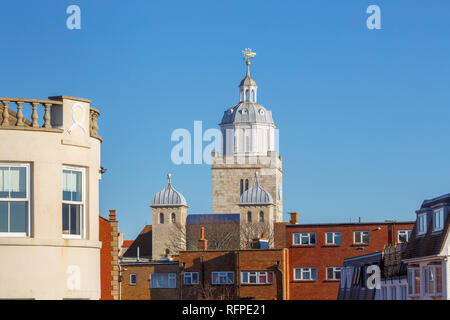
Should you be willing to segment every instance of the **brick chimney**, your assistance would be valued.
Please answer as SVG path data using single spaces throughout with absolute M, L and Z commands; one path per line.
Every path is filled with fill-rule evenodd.
M 116 210 L 109 210 L 109 220 L 112 221 L 116 221 Z
M 205 231 L 204 227 L 201 227 L 201 236 L 199 240 L 198 241 L 198 250 L 205 251 L 207 250 L 207 240 L 205 238 Z
M 253 249 L 268 249 L 269 247 L 269 241 L 265 239 L 265 234 L 263 231 L 260 238 L 256 238 L 252 240 L 251 247 Z
M 288 213 L 290 214 L 290 222 L 288 223 L 293 224 L 297 224 L 298 222 L 298 212 L 292 212 Z

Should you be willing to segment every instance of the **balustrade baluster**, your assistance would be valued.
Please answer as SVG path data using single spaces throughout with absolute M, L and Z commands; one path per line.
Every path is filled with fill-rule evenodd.
M 44 128 L 51 128 L 50 119 L 50 108 L 51 104 L 47 103 L 45 103 L 44 106 L 45 106 L 44 123 Z
M 32 102 L 32 127 L 34 128 L 39 127 L 39 125 L 37 121 L 38 118 L 37 107 L 40 103 Z
M 23 119 L 24 119 L 22 110 L 22 106 L 24 102 L 17 101 L 16 103 L 17 107 L 17 119 L 16 126 L 24 126 L 24 122 Z
M 3 112 L 2 114 L 3 120 L 1 124 L 3 126 L 9 126 L 9 108 L 8 110 L 9 101 L 2 101 L 3 107 Z

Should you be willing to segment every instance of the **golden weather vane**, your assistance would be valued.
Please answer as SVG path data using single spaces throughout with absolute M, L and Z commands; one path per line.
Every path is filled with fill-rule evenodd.
M 254 58 L 256 54 L 253 50 L 249 48 L 245 48 L 242 52 L 244 59 L 248 65 L 250 64 L 250 60 Z

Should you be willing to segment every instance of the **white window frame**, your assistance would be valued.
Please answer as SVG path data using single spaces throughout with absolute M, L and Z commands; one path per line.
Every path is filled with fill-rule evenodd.
M 152 273 L 149 278 L 150 282 L 150 289 L 176 289 L 177 287 L 177 283 L 176 285 L 177 280 L 176 277 L 176 273 Z M 152 286 L 154 285 L 153 279 L 152 279 L 154 275 L 163 275 L 167 276 L 167 287 L 156 287 Z M 171 286 L 171 281 L 173 282 Z
M 293 279 L 299 281 L 317 281 L 318 279 L 318 275 L 317 268 L 315 267 L 301 267 L 299 268 L 294 268 L 293 270 L 294 272 Z M 312 277 L 313 273 L 312 270 L 314 269 L 316 270 L 315 275 L 316 273 L 316 277 L 314 280 Z M 304 279 L 304 273 L 309 273 L 309 279 Z M 299 279 L 296 275 L 296 270 L 300 270 L 300 277 Z
M 317 237 L 316 232 L 295 232 L 297 233 L 293 233 L 293 238 L 292 242 L 294 245 L 303 246 L 313 245 L 317 245 Z M 308 242 L 307 244 L 303 244 L 302 241 L 303 238 L 308 238 Z M 311 241 L 311 234 L 315 234 L 314 235 L 315 242 L 313 244 Z M 296 243 L 296 235 L 299 235 L 299 243 Z
M 326 267 L 326 279 L 329 281 L 340 281 L 340 279 L 342 276 L 342 268 L 340 267 Z M 329 278 L 328 275 L 328 270 L 331 269 L 333 270 L 333 278 Z M 336 272 L 339 272 L 340 276 L 340 278 L 336 278 Z
M 219 271 L 215 272 L 211 272 L 211 284 L 216 285 L 230 285 L 234 284 L 234 272 L 228 271 Z M 225 283 L 221 283 L 220 280 L 221 277 L 225 277 L 226 279 Z M 214 281 L 214 275 L 217 274 L 217 281 Z M 231 282 L 228 282 L 228 279 L 229 281 L 231 277 Z
M 444 208 L 440 208 L 434 211 L 433 212 L 433 231 L 439 231 L 443 230 L 444 216 Z M 435 218 L 438 216 L 438 219 Z
M 325 235 L 325 243 L 328 245 L 340 245 L 342 244 L 342 232 L 338 231 L 333 231 L 331 232 L 326 232 Z M 341 242 L 340 244 L 337 244 L 336 241 L 336 235 L 339 234 L 340 234 Z M 332 234 L 332 242 L 328 242 L 328 234 Z
M 186 285 L 198 285 L 199 283 L 199 272 L 185 272 L 183 276 L 183 284 Z M 197 279 L 194 283 L 193 279 L 193 275 L 195 274 L 197 275 Z M 190 283 L 185 282 L 187 281 L 185 280 L 190 279 Z
M 421 273 L 419 268 L 408 268 L 408 283 L 407 292 L 408 296 L 420 296 L 421 288 L 423 280 L 421 277 Z M 416 276 L 416 272 L 419 272 L 419 291 L 417 290 L 416 285 L 415 278 Z M 410 293 L 409 291 L 410 281 L 411 279 L 411 286 L 412 292 Z M 412 273 L 412 278 L 411 276 Z
M 26 168 L 26 198 L 0 198 L 0 201 L 5 202 L 27 202 L 27 221 L 26 232 L 0 232 L 0 237 L 29 237 L 31 234 L 31 167 L 29 163 L 18 163 L 12 162 L 10 163 L 0 163 L 0 167 L 22 167 Z
M 427 215 L 426 213 L 422 213 L 417 215 L 417 233 L 418 235 L 422 235 L 426 233 L 427 231 Z
M 424 286 L 424 294 L 427 296 L 442 296 L 443 287 L 443 283 L 441 283 L 441 292 L 437 292 L 437 285 L 438 287 L 437 280 L 437 273 L 436 269 L 439 268 L 441 269 L 441 282 L 442 280 L 443 273 L 442 266 L 440 265 L 426 265 L 428 266 L 422 268 L 423 273 L 422 271 Z M 433 284 L 433 292 L 430 292 L 430 285 L 429 287 L 430 281 L 430 272 L 433 278 L 432 280 Z
M 254 285 L 263 284 L 273 284 L 274 274 L 274 272 L 272 271 L 242 271 L 241 274 L 241 283 L 244 284 Z M 266 277 L 266 282 L 260 282 L 260 275 L 262 274 L 265 273 Z M 255 277 L 256 275 L 256 282 L 250 282 L 250 274 L 254 274 Z M 244 279 L 244 276 L 245 272 L 247 275 L 247 280 L 245 283 Z M 272 282 L 269 281 L 269 274 L 272 274 Z
M 82 201 L 80 202 L 76 201 L 72 201 L 62 200 L 61 205 L 61 223 L 62 221 L 62 204 L 66 204 L 81 205 L 80 230 L 80 235 L 66 234 L 62 233 L 62 238 L 73 239 L 85 239 L 86 237 L 86 178 L 86 172 L 85 168 L 80 167 L 68 166 L 62 166 L 61 175 L 61 182 L 63 186 L 63 171 L 66 170 L 77 171 L 81 172 L 81 181 L 82 179 L 81 188 L 82 186 L 81 195 Z M 63 192 L 63 190 L 61 187 L 61 196 Z
M 353 232 L 353 244 L 360 245 L 369 245 L 370 243 L 370 231 L 364 230 L 358 230 Z M 357 233 L 361 233 L 361 240 L 360 242 L 356 242 L 356 235 Z M 368 233 L 367 234 L 369 238 L 367 243 L 366 243 L 363 241 L 364 237 L 364 233 Z
M 397 235 L 397 242 L 400 243 L 405 243 L 409 241 L 410 236 L 412 232 L 412 230 L 398 230 Z M 406 240 L 405 242 L 401 242 L 400 240 L 400 236 L 401 234 L 404 235 L 406 235 Z
M 131 275 L 130 273 L 129 285 L 130 285 L 134 286 L 137 285 L 137 274 L 133 273 Z M 134 283 L 132 280 L 134 275 L 135 279 Z

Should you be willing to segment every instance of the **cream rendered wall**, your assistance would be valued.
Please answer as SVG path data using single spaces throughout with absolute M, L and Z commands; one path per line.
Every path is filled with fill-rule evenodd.
M 24 130 L 14 130 L 10 127 L 0 127 L 0 162 L 31 163 L 31 234 L 24 238 L 0 237 L 0 299 L 28 298 L 41 299 L 62 299 L 66 298 L 89 299 L 100 299 L 100 251 L 98 214 L 99 215 L 100 140 L 90 137 L 89 112 L 90 100 L 67 97 L 58 97 L 64 104 L 59 107 L 52 107 L 52 117 L 62 113 L 62 132 L 51 132 Z M 85 168 L 85 193 L 86 197 L 85 204 L 86 230 L 84 239 L 62 239 L 62 169 L 63 165 Z M 77 288 L 77 278 L 79 278 L 81 287 Z

